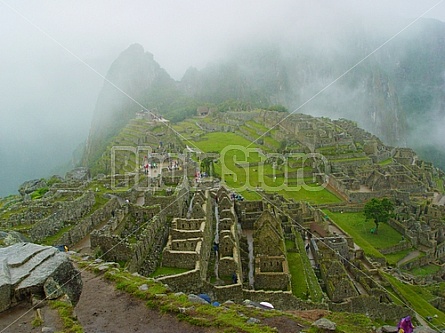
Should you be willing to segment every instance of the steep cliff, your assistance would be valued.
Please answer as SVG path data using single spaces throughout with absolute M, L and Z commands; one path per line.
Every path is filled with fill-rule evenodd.
M 159 91 L 172 90 L 176 89 L 175 82 L 159 64 L 153 59 L 153 55 L 145 51 L 141 45 L 137 44 L 133 44 L 129 48 L 122 52 L 118 58 L 112 64 L 108 72 L 102 89 L 98 97 L 94 113 L 90 132 L 83 159 L 83 164 L 93 166 L 95 162 L 101 155 L 110 139 L 114 136 L 127 124 L 130 119 L 134 118 L 136 112 L 144 108 L 152 108 L 156 107 L 156 102 L 152 97 Z

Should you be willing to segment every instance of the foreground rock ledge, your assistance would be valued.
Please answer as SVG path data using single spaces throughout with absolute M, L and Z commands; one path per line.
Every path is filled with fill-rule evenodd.
M 80 273 L 73 265 L 66 254 L 51 246 L 43 246 L 31 243 L 18 243 L 11 246 L 0 249 L 0 311 L 4 311 L 20 301 L 29 301 L 31 296 L 35 295 L 47 298 L 56 298 L 62 295 L 66 294 L 75 307 L 80 297 L 82 289 L 82 282 Z

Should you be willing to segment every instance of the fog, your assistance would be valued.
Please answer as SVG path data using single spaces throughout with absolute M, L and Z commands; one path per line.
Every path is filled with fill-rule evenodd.
M 326 0 L 312 1 L 293 0 L 271 1 L 172 1 L 83 1 L 40 1 L 0 0 L 0 92 L 0 196 L 16 193 L 18 186 L 25 180 L 50 176 L 69 162 L 74 149 L 86 139 L 97 97 L 109 66 L 123 50 L 133 43 L 140 43 L 174 79 L 180 80 L 187 68 L 193 66 L 199 69 L 222 58 L 233 45 L 238 45 L 248 40 L 267 41 L 287 40 L 297 38 L 303 41 L 312 41 L 320 39 L 320 43 L 329 43 L 344 22 L 364 22 L 372 29 L 392 29 L 395 34 L 400 27 L 391 24 L 393 18 L 415 19 L 421 15 L 445 21 L 445 4 L 441 1 L 398 0 L 394 1 L 337 1 Z

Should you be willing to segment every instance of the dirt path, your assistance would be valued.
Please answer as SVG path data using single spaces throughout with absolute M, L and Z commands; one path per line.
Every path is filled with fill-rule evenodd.
M 407 262 L 418 257 L 420 254 L 421 253 L 417 250 L 410 252 L 409 254 L 400 260 L 397 264 L 398 266 L 402 265 Z
M 190 325 L 184 322 L 180 322 L 176 317 L 148 309 L 142 301 L 115 289 L 114 285 L 108 282 L 88 271 L 82 271 L 82 277 L 84 284 L 81 297 L 75 309 L 79 321 L 86 332 L 93 333 L 151 332 L 155 333 L 168 332 L 201 333 L 214 331 Z
M 134 332 L 148 332 L 157 333 L 170 332 L 193 333 L 207 333 L 216 331 L 195 326 L 179 321 L 175 316 L 164 314 L 158 311 L 149 309 L 145 306 L 144 302 L 116 289 L 113 284 L 88 271 L 82 271 L 83 289 L 79 302 L 75 308 L 75 313 L 85 333 L 111 333 Z M 11 309 L 0 313 L 0 333 L 35 333 L 42 332 L 43 327 L 51 328 L 55 331 L 62 332 L 63 328 L 61 320 L 57 312 L 46 306 L 40 309 L 44 322 L 42 326 L 36 327 L 32 325 L 36 312 L 29 303 L 23 303 Z

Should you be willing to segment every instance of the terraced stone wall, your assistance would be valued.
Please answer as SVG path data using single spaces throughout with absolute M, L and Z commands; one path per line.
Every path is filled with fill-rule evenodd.
M 39 221 L 30 229 L 29 234 L 31 239 L 36 242 L 40 242 L 47 237 L 54 235 L 64 227 L 68 223 L 73 222 L 81 218 L 87 214 L 95 203 L 95 196 L 93 192 L 87 191 L 85 194 L 71 202 L 61 202 L 58 210 L 53 214 Z

